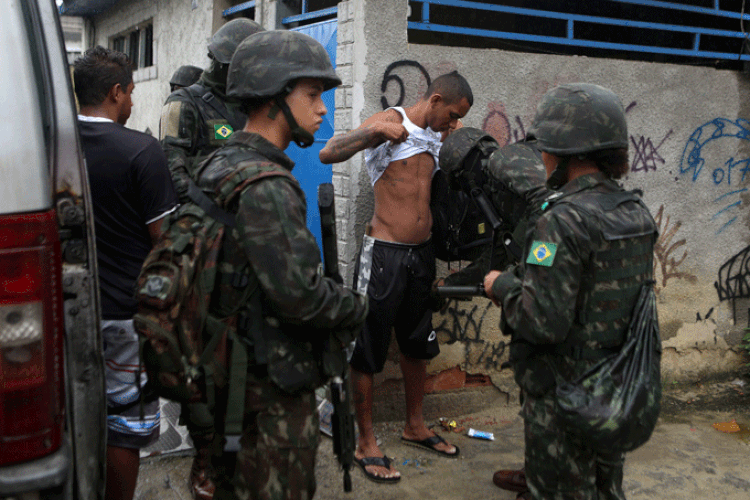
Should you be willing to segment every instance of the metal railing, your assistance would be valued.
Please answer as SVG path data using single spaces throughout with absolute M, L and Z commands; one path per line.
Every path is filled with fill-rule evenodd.
M 222 12 L 222 16 L 226 17 L 242 11 L 248 10 L 255 7 L 256 1 L 252 0 L 254 1 L 249 1 L 243 2 L 227 9 Z
M 750 15 L 743 12 L 734 12 L 720 9 L 719 0 L 714 0 L 714 8 L 700 7 L 670 2 L 646 0 L 609 0 L 613 3 L 629 4 L 636 6 L 664 9 L 677 13 L 712 16 L 737 20 L 738 31 L 676 24 L 665 22 L 651 22 L 611 17 L 596 16 L 493 4 L 462 0 L 415 0 L 412 5 L 421 3 L 421 20 L 408 22 L 408 29 L 537 43 L 619 51 L 627 51 L 711 59 L 750 61 L 750 55 L 744 48 L 743 40 L 748 40 L 748 34 L 744 32 L 744 21 L 750 21 Z M 524 16 L 530 18 L 558 20 L 565 23 L 565 33 L 545 35 L 438 24 L 431 22 L 431 6 L 450 7 Z M 693 37 L 689 46 L 673 47 L 655 45 L 624 43 L 587 39 L 577 33 L 576 25 L 581 23 L 634 29 L 681 33 Z M 701 47 L 701 36 L 732 40 L 737 45 L 737 52 L 718 51 Z
M 337 14 L 337 7 L 329 7 L 331 8 L 322 9 L 317 11 L 309 12 L 304 12 L 301 14 L 287 17 L 282 19 L 282 24 L 287 25 L 298 22 L 310 21 L 310 20 L 326 18 Z
M 282 19 L 282 24 L 286 26 L 297 23 L 307 23 L 310 21 L 314 21 L 318 19 L 322 20 L 337 15 L 338 10 L 335 6 L 314 11 L 310 11 L 309 8 L 308 0 L 302 0 L 300 8 L 300 15 L 289 16 Z

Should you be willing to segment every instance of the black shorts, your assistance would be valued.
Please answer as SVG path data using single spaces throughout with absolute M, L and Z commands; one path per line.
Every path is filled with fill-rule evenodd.
M 386 360 L 391 337 L 391 329 L 394 329 L 400 350 L 405 356 L 416 359 L 433 359 L 439 352 L 439 346 L 432 325 L 432 312 L 427 306 L 430 290 L 436 274 L 434 248 L 430 241 L 415 245 L 395 243 L 375 239 L 365 235 L 360 257 L 355 266 L 354 288 L 369 296 L 369 313 L 362 331 L 357 339 L 350 363 L 353 368 L 364 373 L 378 373 L 382 370 Z

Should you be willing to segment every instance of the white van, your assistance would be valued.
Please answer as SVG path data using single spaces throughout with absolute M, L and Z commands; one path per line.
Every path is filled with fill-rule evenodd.
M 33 500 L 40 499 L 95 500 L 104 497 L 105 447 L 106 419 L 93 222 L 83 155 L 79 143 L 73 95 L 55 0 L 0 0 L 0 197 L 0 500 Z

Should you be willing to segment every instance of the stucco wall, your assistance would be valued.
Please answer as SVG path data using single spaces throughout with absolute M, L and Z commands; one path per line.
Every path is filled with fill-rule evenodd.
M 111 38 L 149 19 L 153 19 L 154 57 L 154 65 L 144 70 L 138 70 L 134 76 L 136 88 L 133 97 L 134 106 L 131 117 L 126 125 L 130 128 L 141 131 L 149 130 L 157 138 L 161 108 L 169 93 L 169 78 L 179 66 L 188 64 L 206 68 L 209 62 L 206 47 L 212 31 L 213 1 L 135 0 L 130 2 L 120 1 L 111 9 L 93 21 L 96 27 L 95 43 L 109 48 Z
M 749 78 L 746 73 L 699 67 L 593 58 L 558 56 L 408 44 L 406 34 L 407 2 L 390 2 L 387 10 L 376 0 L 350 0 L 348 7 L 354 19 L 364 19 L 353 39 L 354 60 L 349 83 L 352 91 L 349 124 L 354 127 L 386 105 L 412 105 L 427 88 L 425 73 L 432 79 L 456 68 L 472 85 L 475 101 L 463 123 L 486 130 L 503 145 L 523 137 L 542 94 L 559 83 L 586 81 L 609 87 L 620 96 L 627 110 L 630 138 L 631 171 L 623 183 L 629 188 L 640 188 L 661 232 L 654 257 L 661 329 L 665 350 L 663 368 L 666 379 L 689 379 L 738 368 L 742 359 L 738 344 L 748 320 L 749 299 L 736 297 L 738 284 L 747 276 L 745 251 L 750 246 L 748 223 L 750 140 Z M 500 363 L 508 357 L 503 338 L 497 327 L 497 309 L 478 299 L 467 306 L 452 307 L 445 316 L 437 315 L 434 322 L 443 344 L 443 354 L 430 364 L 431 373 L 458 364 L 468 371 L 496 374 Z M 372 213 L 372 191 L 360 157 L 339 167 L 348 178 L 352 232 L 358 241 Z M 350 243 L 344 260 L 351 261 L 358 248 Z M 720 275 L 721 266 L 731 266 L 731 272 Z M 337 116 L 337 130 L 345 123 Z

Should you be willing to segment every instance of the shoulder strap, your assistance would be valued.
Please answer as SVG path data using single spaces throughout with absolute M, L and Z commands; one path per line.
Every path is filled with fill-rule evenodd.
M 195 183 L 192 179 L 188 178 L 188 188 L 187 195 L 191 201 L 200 207 L 204 212 L 217 221 L 228 227 L 235 227 L 235 219 L 234 215 L 222 209 L 207 196 Z
M 238 124 L 226 107 L 223 101 L 217 98 L 209 88 L 196 83 L 186 88 L 188 93 L 192 99 L 199 98 L 204 102 L 210 106 L 235 129 L 240 130 L 244 125 L 244 123 Z
M 237 169 L 223 179 L 219 184 L 216 190 L 217 196 L 217 203 L 222 206 L 227 206 L 234 198 L 239 193 L 248 185 L 264 178 L 279 176 L 286 177 L 296 185 L 298 185 L 298 181 L 290 172 L 277 164 L 267 161 L 252 161 Z
M 202 100 L 208 104 L 224 118 L 231 125 L 233 129 L 238 130 L 242 129 L 244 127 L 244 123 L 237 123 L 237 122 L 227 109 L 223 101 L 215 97 L 215 95 L 209 90 L 202 96 Z
M 204 119 L 199 106 L 196 101 L 196 97 L 201 97 L 204 87 L 197 83 L 195 83 L 187 87 L 184 87 L 175 91 L 175 93 L 179 93 L 179 95 L 185 95 L 192 103 L 195 109 L 201 123 L 197 128 L 197 133 L 199 137 L 199 141 L 195 144 L 193 144 L 190 152 L 191 156 L 197 154 L 197 144 L 200 143 L 204 143 L 207 141 L 206 137 L 205 128 L 203 125 Z

